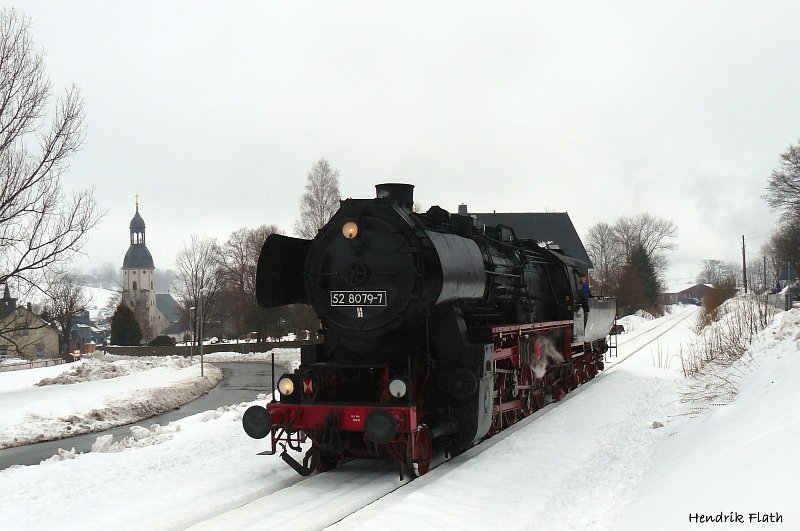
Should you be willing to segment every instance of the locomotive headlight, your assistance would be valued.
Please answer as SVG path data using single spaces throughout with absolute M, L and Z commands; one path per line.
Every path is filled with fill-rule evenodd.
M 358 224 L 353 221 L 349 221 L 344 224 L 342 228 L 342 232 L 345 238 L 349 239 L 353 239 L 358 235 L 359 229 Z
M 287 396 L 291 395 L 294 391 L 294 381 L 290 377 L 284 376 L 279 380 L 278 385 L 278 390 L 282 395 Z
M 396 378 L 390 381 L 389 388 L 389 392 L 393 397 L 397 398 L 401 398 L 406 395 L 407 391 L 407 385 L 404 379 Z

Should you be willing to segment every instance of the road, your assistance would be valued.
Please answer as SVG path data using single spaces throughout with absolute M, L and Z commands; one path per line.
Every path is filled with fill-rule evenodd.
M 259 393 L 267 393 L 271 391 L 272 376 L 270 363 L 213 363 L 223 371 L 223 380 L 207 394 L 172 411 L 131 424 L 100 432 L 93 433 L 52 441 L 0 450 L 0 470 L 16 465 L 34 465 L 58 453 L 59 449 L 69 450 L 74 447 L 77 452 L 89 453 L 98 436 L 112 434 L 117 439 L 130 435 L 130 426 L 137 425 L 149 427 L 154 424 L 164 425 L 176 420 L 225 405 L 235 404 L 254 400 Z M 282 367 L 275 367 L 279 371 L 284 371 Z

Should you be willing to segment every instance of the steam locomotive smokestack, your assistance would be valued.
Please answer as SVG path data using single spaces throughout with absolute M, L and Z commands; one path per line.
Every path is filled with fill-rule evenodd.
M 399 183 L 385 183 L 376 185 L 376 198 L 387 198 L 404 208 L 410 211 L 413 210 L 413 193 L 414 185 Z

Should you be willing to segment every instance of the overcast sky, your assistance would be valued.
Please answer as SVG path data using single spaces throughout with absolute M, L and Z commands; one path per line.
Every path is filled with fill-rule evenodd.
M 373 197 L 377 182 L 407 182 L 415 185 L 415 200 L 425 208 L 435 204 L 452 211 L 465 202 L 471 211 L 568 211 L 582 239 L 593 224 L 645 211 L 678 224 L 677 251 L 669 253 L 669 281 L 692 280 L 704 258 L 741 262 L 741 235 L 746 235 L 749 256 L 756 259 L 776 220 L 762 199 L 767 178 L 787 146 L 800 138 L 799 1 L 639 1 L 527 2 L 161 2 L 13 1 L 9 3 L 31 18 L 34 41 L 44 52 L 55 94 L 76 83 L 85 101 L 87 136 L 82 151 L 74 157 L 64 184 L 75 189 L 94 185 L 97 199 L 108 214 L 85 248 L 89 256 L 75 262 L 84 269 L 110 261 L 120 267 L 127 248 L 135 193 L 141 196 L 140 212 L 147 224 L 147 243 L 158 269 L 174 268 L 175 255 L 192 234 L 217 236 L 223 242 L 235 229 L 273 223 L 291 235 L 308 169 L 322 156 L 340 171 L 342 197 Z

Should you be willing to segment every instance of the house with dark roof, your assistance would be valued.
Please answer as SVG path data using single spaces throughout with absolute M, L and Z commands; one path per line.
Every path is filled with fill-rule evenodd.
M 17 298 L 11 297 L 8 286 L 6 284 L 0 303 L 0 357 L 12 356 L 28 359 L 36 359 L 57 357 L 59 353 L 59 334 L 57 329 L 32 311 L 31 304 L 17 305 Z
M 480 224 L 492 226 L 505 225 L 512 228 L 518 239 L 530 239 L 535 240 L 541 244 L 555 244 L 567 255 L 587 263 L 590 270 L 594 267 L 583 244 L 568 214 L 564 213 L 478 213 L 468 212 L 467 205 L 461 204 L 458 208 L 458 214 L 474 217 Z
M 719 293 L 726 298 L 735 294 L 738 290 L 734 288 L 718 288 L 710 284 L 696 283 L 686 283 L 667 286 L 659 298 L 659 303 L 664 305 L 673 304 L 700 304 L 703 298 L 710 293 Z

